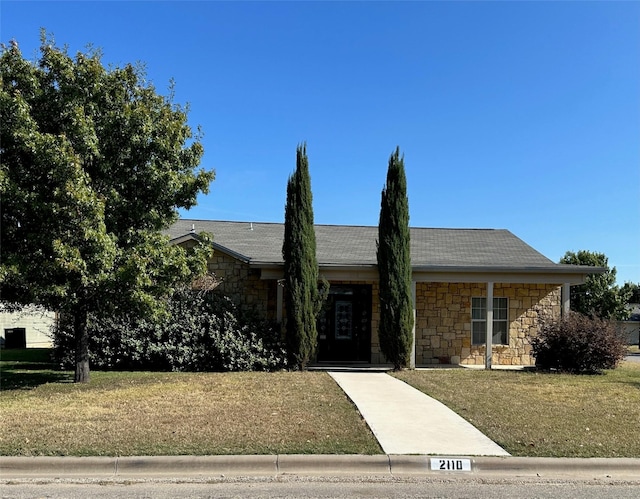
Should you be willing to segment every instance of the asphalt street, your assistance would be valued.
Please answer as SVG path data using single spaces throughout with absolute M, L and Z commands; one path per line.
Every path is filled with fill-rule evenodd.
M 317 498 L 443 498 L 510 499 L 516 497 L 520 499 L 546 498 L 561 499 L 599 499 L 603 498 L 638 499 L 638 483 L 595 481 L 492 480 L 462 479 L 439 480 L 412 478 L 375 478 L 364 476 L 344 478 L 279 477 L 275 479 L 241 479 L 210 481 L 171 481 L 155 480 L 115 482 L 101 480 L 92 482 L 72 483 L 63 481 L 43 482 L 27 482 L 4 484 L 2 488 L 2 499 L 24 499 L 38 497 L 53 499 L 76 499 L 152 498 L 156 499 L 185 498 L 296 498 L 303 497 L 312 499 Z

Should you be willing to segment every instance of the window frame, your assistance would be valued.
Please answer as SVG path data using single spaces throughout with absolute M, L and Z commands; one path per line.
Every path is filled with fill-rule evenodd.
M 494 315 L 493 320 L 493 339 L 492 344 L 498 346 L 509 346 L 509 299 L 506 297 L 494 297 L 493 300 Z M 471 298 L 471 342 L 472 346 L 480 346 L 486 344 L 486 308 L 486 302 L 487 298 L 482 296 L 477 296 Z M 496 335 L 499 335 L 499 341 L 496 341 Z M 483 341 L 474 341 L 481 337 Z M 482 304 L 478 305 L 479 300 Z

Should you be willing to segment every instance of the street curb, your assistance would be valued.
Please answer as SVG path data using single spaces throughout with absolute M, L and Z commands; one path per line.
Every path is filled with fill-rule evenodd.
M 369 475 L 442 477 L 461 476 L 488 477 L 521 477 L 601 479 L 610 479 L 640 481 L 640 459 L 632 458 L 538 458 L 516 457 L 483 457 L 399 455 L 231 455 L 227 456 L 177 456 L 119 457 L 0 457 L 0 481 L 23 478 L 126 478 L 161 477 L 192 478 L 238 476 L 271 476 L 294 475 L 310 476 Z M 470 461 L 472 471 L 447 471 L 431 470 L 430 460 L 444 458 L 456 461 Z
M 245 475 L 252 476 L 273 475 L 277 474 L 278 464 L 277 466 L 278 456 L 272 455 L 230 455 L 226 456 L 178 456 L 166 457 L 162 456 L 148 457 L 123 457 L 117 458 L 117 476 L 142 476 L 161 475 L 165 476 L 210 475 Z
M 29 477 L 54 476 L 77 477 L 112 476 L 117 473 L 117 459 L 112 457 L 50 457 L 46 456 L 38 457 L 4 457 L 0 458 L 0 477 L 4 479 L 18 477 Z
M 324 475 L 328 476 L 346 474 L 390 474 L 389 456 L 385 455 L 278 455 L 278 474 L 299 475 Z
M 473 459 L 474 471 L 479 474 L 488 475 L 505 475 L 556 478 L 565 478 L 569 476 L 580 476 L 584 478 L 609 478 L 635 480 L 640 480 L 640 459 L 634 458 L 560 458 L 540 457 L 536 458 L 518 457 L 485 457 Z

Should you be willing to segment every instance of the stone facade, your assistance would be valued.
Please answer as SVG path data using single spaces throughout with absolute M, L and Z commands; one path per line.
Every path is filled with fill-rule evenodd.
M 472 345 L 471 322 L 471 307 L 472 297 L 486 297 L 487 289 L 485 283 L 443 283 L 417 282 L 416 287 L 416 366 L 443 364 L 483 365 L 485 360 L 485 345 Z M 561 289 L 558 285 L 538 284 L 510 284 L 494 283 L 494 297 L 508 298 L 508 345 L 493 345 L 492 363 L 496 365 L 534 365 L 529 338 L 537 333 L 540 317 L 558 317 L 561 312 Z M 254 310 L 266 319 L 275 321 L 277 316 L 277 281 L 260 279 L 260 270 L 251 269 L 249 265 L 222 252 L 215 252 L 211 258 L 208 267 L 222 282 L 215 291 L 223 293 L 238 303 Z M 372 285 L 371 326 L 371 364 L 382 364 L 386 361 L 380 350 L 378 335 L 380 312 L 378 283 L 374 281 L 332 281 L 331 285 L 360 284 Z
M 484 365 L 485 347 L 471 344 L 471 297 L 486 297 L 486 285 L 467 283 L 416 283 L 416 366 L 423 366 L 446 363 L 458 363 L 464 365 Z M 561 288 L 556 285 L 536 284 L 505 284 L 495 283 L 493 296 L 508 298 L 509 345 L 494 345 L 492 359 L 494 365 L 533 365 L 535 361 L 531 354 L 529 338 L 537 333 L 540 317 L 558 317 L 561 312 Z M 333 285 L 350 284 L 368 284 L 372 286 L 371 347 L 371 364 L 384 364 L 386 360 L 380 350 L 378 331 L 380 315 L 378 283 L 373 281 L 335 281 Z
M 221 252 L 214 252 L 208 263 L 208 270 L 216 275 L 221 282 L 216 291 L 227 296 L 237 303 L 256 312 L 268 320 L 276 321 L 277 297 L 277 280 L 260 280 L 260 271 L 251 269 L 247 263 L 243 262 Z
M 485 345 L 472 345 L 471 324 L 471 297 L 486 297 L 486 285 L 470 283 L 416 283 L 416 365 L 459 363 L 465 365 L 482 365 L 485 361 Z M 537 333 L 540 318 L 549 316 L 558 317 L 561 312 L 561 288 L 556 285 L 536 284 L 505 284 L 495 283 L 494 288 L 494 297 L 503 297 L 508 299 L 509 345 L 492 345 L 492 363 L 496 365 L 531 365 L 535 363 L 531 353 L 529 338 Z

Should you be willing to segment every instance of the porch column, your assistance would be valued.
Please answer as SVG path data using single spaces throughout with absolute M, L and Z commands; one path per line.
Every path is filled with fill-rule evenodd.
M 493 321 L 494 311 L 493 306 L 494 282 L 488 282 L 487 285 L 486 312 L 486 336 L 485 369 L 490 370 L 492 369 L 492 349 L 493 327 Z
M 563 318 L 569 313 L 570 309 L 570 283 L 564 283 L 562 288 L 561 297 L 562 303 L 561 314 Z
M 416 365 L 416 302 L 416 281 L 412 280 L 411 286 L 412 298 L 413 319 L 412 336 L 412 341 L 410 362 L 409 369 L 415 369 Z
M 278 324 L 282 324 L 283 314 L 283 292 L 284 288 L 278 280 L 277 285 L 277 302 L 276 319 Z

